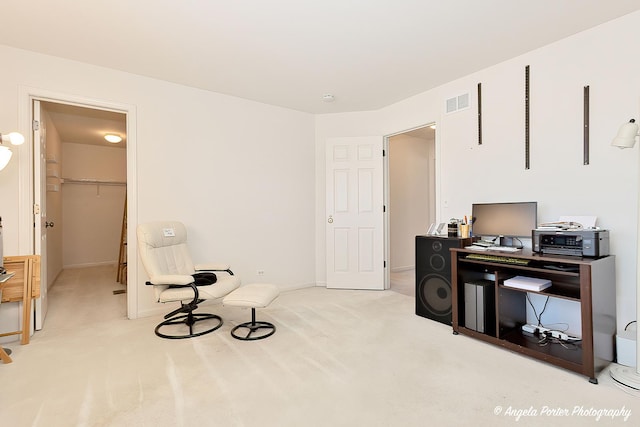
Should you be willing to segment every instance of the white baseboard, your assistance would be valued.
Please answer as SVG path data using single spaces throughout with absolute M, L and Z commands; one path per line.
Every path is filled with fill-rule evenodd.
M 117 261 L 105 261 L 101 262 L 87 263 L 81 264 L 77 264 L 63 265 L 63 269 L 70 269 L 83 268 L 101 266 L 113 265 L 117 265 Z
M 156 307 L 152 308 L 142 311 L 138 311 L 138 315 L 137 319 L 148 317 L 156 316 L 158 315 L 162 316 L 170 312 L 173 308 L 166 306 L 168 305 L 158 303 Z M 173 309 L 177 308 L 180 306 L 175 303 Z M 166 303 L 169 304 L 171 303 Z
M 411 265 L 412 266 L 407 266 L 395 267 L 391 269 L 391 272 L 396 273 L 398 273 L 415 269 L 415 266 Z

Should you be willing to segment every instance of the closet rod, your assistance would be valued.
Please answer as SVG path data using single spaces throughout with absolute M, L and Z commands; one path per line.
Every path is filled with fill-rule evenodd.
M 115 181 L 106 180 L 86 179 L 77 179 L 63 178 L 62 183 L 65 184 L 69 183 L 72 184 L 85 184 L 104 185 L 108 185 L 125 186 L 127 182 Z

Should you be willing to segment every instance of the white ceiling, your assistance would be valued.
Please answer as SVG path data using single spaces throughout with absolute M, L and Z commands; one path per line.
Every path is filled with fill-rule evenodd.
M 640 0 L 295 0 L 90 0 L 1 0 L 0 43 L 11 46 L 115 69 L 311 113 L 324 113 L 378 109 L 429 89 L 639 9 Z M 321 98 L 326 92 L 335 95 L 335 103 L 324 103 Z
M 122 148 L 126 148 L 126 114 L 93 109 L 70 105 L 48 102 L 41 102 L 42 108 L 51 118 L 62 142 L 95 145 L 107 147 Z M 106 142 L 104 138 L 105 134 L 114 134 L 122 137 L 124 139 L 119 143 L 115 144 Z

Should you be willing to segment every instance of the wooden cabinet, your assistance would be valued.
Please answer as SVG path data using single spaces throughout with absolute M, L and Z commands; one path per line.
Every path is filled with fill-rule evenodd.
M 587 376 L 592 383 L 597 383 L 596 374 L 610 363 L 614 358 L 616 322 L 615 297 L 615 258 L 611 256 L 599 258 L 586 258 L 566 256 L 540 255 L 526 250 L 510 253 L 489 251 L 483 252 L 454 247 L 451 251 L 452 287 L 452 322 L 454 334 L 464 334 Z M 553 299 L 573 301 L 577 311 L 573 317 L 579 321 L 580 340 L 543 339 L 545 334 L 523 332 L 522 325 L 537 324 L 537 319 L 527 318 L 527 308 L 534 293 Z M 522 276 L 551 280 L 552 286 L 539 292 L 505 286 L 504 281 L 516 276 Z M 473 285 L 482 284 L 484 298 L 481 306 L 471 306 L 469 295 Z M 478 329 L 476 320 L 469 314 L 482 317 L 484 327 Z M 478 259 L 473 256 L 496 259 Z

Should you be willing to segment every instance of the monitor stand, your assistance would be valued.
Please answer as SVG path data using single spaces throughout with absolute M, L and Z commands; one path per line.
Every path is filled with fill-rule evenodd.
M 504 236 L 499 236 L 499 246 L 505 246 L 512 247 L 514 242 L 512 237 Z
M 523 245 L 521 241 L 518 238 L 509 236 L 499 236 L 499 246 L 507 247 L 511 247 L 519 249 L 522 249 Z

